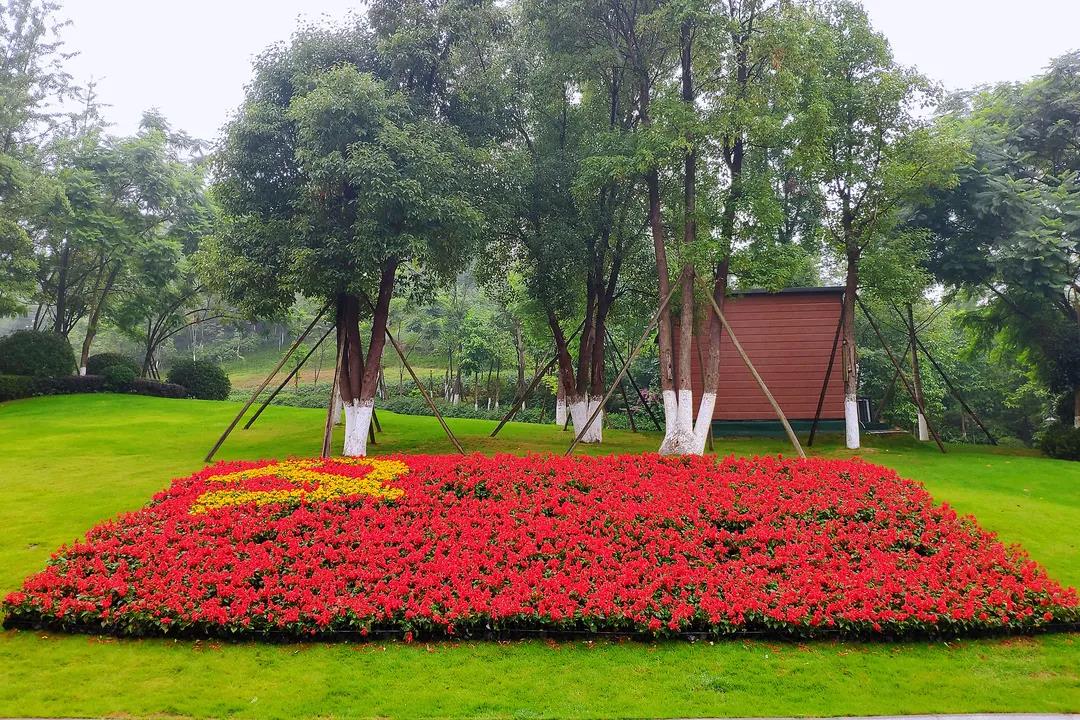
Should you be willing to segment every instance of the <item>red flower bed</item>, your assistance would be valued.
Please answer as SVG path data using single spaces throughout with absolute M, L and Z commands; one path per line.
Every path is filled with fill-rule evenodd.
M 720 634 L 749 630 L 798 635 L 950 633 L 989 630 L 1029 630 L 1080 619 L 1076 590 L 1062 588 L 1018 548 L 1009 548 L 946 506 L 936 506 L 923 488 L 887 469 L 857 461 L 628 457 L 571 457 L 398 456 L 387 462 L 307 461 L 218 464 L 174 483 L 143 509 L 93 528 L 83 541 L 59 550 L 46 568 L 5 599 L 6 623 L 131 634 L 280 632 L 291 635 L 383 631 L 461 634 L 549 629 L 661 634 L 684 631 Z

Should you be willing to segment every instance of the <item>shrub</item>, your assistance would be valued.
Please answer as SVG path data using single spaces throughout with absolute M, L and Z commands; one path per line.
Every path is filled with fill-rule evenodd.
M 221 366 L 215 363 L 207 361 L 192 361 L 184 360 L 176 363 L 171 367 L 168 376 L 168 382 L 180 385 L 187 389 L 190 396 L 198 399 L 215 400 L 224 400 L 228 397 L 231 387 L 230 381 Z
M 27 330 L 20 330 L 0 339 L 0 373 L 36 377 L 56 377 L 72 374 L 76 367 L 75 355 L 68 341 L 60 335 L 50 332 Z
M 0 375 L 0 402 L 30 397 L 38 393 L 38 383 L 35 378 L 17 375 Z
M 188 390 L 183 386 L 176 384 L 161 382 L 156 380 L 141 378 L 135 378 L 131 384 L 132 391 L 138 394 L 142 395 L 167 398 L 184 398 L 188 396 Z
M 122 364 L 108 365 L 104 370 L 102 374 L 104 378 L 104 385 L 106 389 L 116 391 L 126 391 L 130 389 L 136 377 L 136 373 L 130 366 Z
M 43 394 L 68 394 L 102 392 L 105 388 L 105 377 L 98 375 L 88 375 L 84 376 L 74 375 L 66 375 L 52 378 L 43 378 L 38 381 L 38 393 Z
M 1068 460 L 1080 461 L 1080 428 L 1072 428 L 1062 424 L 1055 424 L 1045 431 L 1040 442 L 1040 449 L 1049 457 Z
M 133 359 L 120 353 L 101 353 L 90 356 L 87 361 L 86 372 L 91 375 L 106 375 L 106 369 L 115 366 L 122 366 L 131 369 L 133 375 L 137 377 L 141 371 L 140 365 Z

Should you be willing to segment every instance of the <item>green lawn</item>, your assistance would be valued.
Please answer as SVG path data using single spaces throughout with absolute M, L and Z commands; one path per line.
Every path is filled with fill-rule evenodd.
M 1080 635 L 893 644 L 816 642 L 804 644 L 740 640 L 716 643 L 548 642 L 403 644 L 389 642 L 289 645 L 228 644 L 166 640 L 133 641 L 8 631 L 0 634 L 0 716 L 196 716 L 303 717 L 429 716 L 542 717 L 817 715 L 1008 711 L 1080 711 Z M 0 405 L 0 593 L 14 590 L 60 544 L 77 538 L 95 523 L 143 504 L 175 476 L 192 472 L 238 405 L 106 395 L 43 398 Z M 1046 460 L 1026 453 L 951 447 L 949 456 L 904 439 L 868 447 L 861 455 L 924 482 L 934 496 L 977 518 L 1008 542 L 1020 542 L 1059 579 L 1080 586 L 1080 464 Z M 237 430 L 220 454 L 221 459 L 313 455 L 319 450 L 322 412 L 273 406 L 250 431 Z M 565 451 L 571 436 L 549 426 L 510 424 L 495 442 L 485 437 L 494 424 L 488 421 L 450 420 L 468 451 Z M 448 452 L 452 450 L 432 419 L 385 414 L 377 451 Z M 611 431 L 602 452 L 633 452 L 656 449 L 658 436 Z M 719 452 L 766 453 L 786 451 L 782 440 L 720 440 Z M 828 438 L 822 454 L 847 455 Z

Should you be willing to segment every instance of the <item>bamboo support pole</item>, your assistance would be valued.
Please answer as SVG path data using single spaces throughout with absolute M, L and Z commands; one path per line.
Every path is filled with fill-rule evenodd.
M 645 397 L 643 392 L 634 379 L 632 373 L 628 372 L 627 379 L 630 383 L 637 393 L 640 400 L 645 408 L 657 431 L 663 431 L 663 427 L 656 417 L 650 404 Z M 611 337 L 610 333 L 607 333 L 608 344 L 613 350 L 618 361 L 623 363 L 623 357 L 617 346 Z
M 930 353 L 921 340 L 916 335 L 916 342 L 923 353 L 941 377 L 950 391 L 957 400 L 985 434 L 992 445 L 997 445 L 997 440 L 986 427 L 978 416 L 970 407 L 950 380 L 942 368 Z
M 558 361 L 557 353 L 544 367 L 538 370 L 522 395 L 516 399 L 511 408 L 503 417 L 489 436 L 494 438 L 501 430 L 516 414 L 524 403 L 532 394 L 540 382 L 551 370 Z M 568 343 L 573 341 L 584 326 L 584 320 L 567 340 Z
M 334 413 L 337 400 L 337 388 L 340 377 L 340 371 L 344 355 L 345 345 L 345 334 L 342 328 L 338 328 L 337 339 L 338 349 L 330 392 L 326 419 L 321 449 L 321 457 L 325 458 L 330 456 L 334 423 Z
M 261 405 L 251 418 L 247 422 L 244 426 L 244 430 L 249 429 L 276 397 L 297 374 L 335 328 L 332 325 L 317 342 L 313 346 L 296 367 L 292 369 L 286 377 L 273 392 Z
M 619 388 L 626 410 L 630 426 L 632 432 L 637 433 L 638 431 L 636 423 L 633 416 L 633 412 L 629 404 L 628 396 L 625 389 L 625 383 L 620 383 Z M 610 352 L 605 354 L 613 370 L 618 367 L 613 360 Z
M 262 382 L 246 402 L 240 411 L 234 418 L 205 457 L 204 462 L 211 462 L 214 456 L 242 418 L 247 411 L 284 365 L 287 360 L 320 320 L 330 306 L 329 301 L 316 316 L 303 332 L 293 343 L 266 378 Z
M 465 451 L 458 440 L 449 427 L 444 418 L 406 358 L 402 348 L 387 327 L 386 330 L 386 335 L 389 340 L 401 359 L 404 366 L 438 421 L 447 436 L 460 454 L 466 455 Z
M 640 339 L 629 355 L 620 372 L 600 403 L 577 434 L 565 454 L 566 456 L 570 455 L 604 408 L 612 395 L 628 371 L 632 363 L 640 352 L 652 331 L 657 325 L 661 315 L 679 286 L 674 284 L 655 312 Z
M 786 416 L 758 372 L 747 354 L 741 345 L 722 311 L 711 294 L 706 293 L 713 310 L 717 315 L 728 334 L 737 352 L 752 375 L 775 412 L 783 427 L 797 454 L 801 458 L 806 458 L 805 453 Z
M 807 446 L 812 448 L 816 433 L 826 396 L 835 362 L 836 354 L 844 324 L 844 316 L 843 307 L 841 303 L 840 316 L 832 345 L 831 353 L 829 359 L 813 422 L 809 433 Z
M 943 454 L 947 452 L 941 439 L 934 427 L 926 416 L 925 408 L 919 400 L 912 385 L 903 373 L 901 364 L 887 343 L 876 321 L 863 302 L 856 295 L 856 302 L 869 322 L 883 348 L 886 352 L 913 402 L 926 419 L 927 427 L 939 449 Z

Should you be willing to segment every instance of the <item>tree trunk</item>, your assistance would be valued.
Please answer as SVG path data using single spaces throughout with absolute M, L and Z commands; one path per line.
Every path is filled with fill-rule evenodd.
M 383 265 L 378 296 L 372 309 L 372 324 L 366 360 L 363 355 L 359 332 L 360 300 L 356 295 L 342 294 L 338 300 L 338 312 L 339 326 L 344 328 L 345 351 L 339 381 L 339 389 L 344 404 L 345 426 L 345 437 L 343 454 L 347 456 L 362 456 L 366 455 L 385 340 L 389 306 L 394 287 L 397 262 L 391 259 Z
M 1080 387 L 1077 387 L 1074 391 L 1074 428 L 1080 429 Z
M 56 301 L 54 307 L 54 333 L 66 336 L 64 321 L 67 310 L 67 279 L 70 262 L 70 246 L 65 239 L 60 256 L 60 265 L 57 277 Z
M 842 368 L 844 380 L 844 398 L 846 443 L 847 449 L 858 449 L 860 445 L 860 432 L 857 401 L 858 385 L 858 362 L 855 338 L 855 318 L 856 296 L 858 288 L 859 252 L 855 249 L 847 252 L 847 272 L 843 307 L 844 317 L 842 341 Z
M 87 328 L 82 347 L 79 365 L 79 375 L 85 375 L 90 351 L 98 329 L 102 312 L 107 299 L 122 267 L 121 263 L 117 262 L 109 273 L 98 299 L 88 318 Z
M 527 363 L 523 333 L 522 324 L 516 317 L 513 324 L 514 330 L 514 338 L 517 361 L 516 397 L 520 398 L 523 397 L 527 387 L 525 379 L 526 367 Z M 523 400 L 522 405 L 523 410 L 525 406 Z
M 666 455 L 700 454 L 703 450 L 697 450 L 694 422 L 694 405 L 692 385 L 692 347 L 695 321 L 694 268 L 688 261 L 680 272 L 681 307 L 679 325 L 678 357 L 673 359 L 674 384 L 671 391 L 664 387 L 664 398 L 666 425 L 665 437 L 660 447 L 660 453 Z M 683 248 L 688 251 L 696 238 L 696 150 L 694 138 L 687 137 L 688 148 L 684 154 L 683 192 Z M 693 113 L 695 96 L 692 73 L 692 47 L 693 29 L 690 21 L 684 21 L 680 30 L 681 99 Z M 652 209 L 652 199 L 650 190 L 650 209 Z
M 925 408 L 925 399 L 923 393 L 918 353 L 918 346 L 912 304 L 907 303 L 907 319 L 909 335 L 909 341 L 911 348 L 911 358 L 914 392 L 916 400 L 916 410 L 917 416 L 916 431 L 918 440 L 922 442 L 929 442 L 929 432 L 926 418 L 920 408 Z
M 567 409 L 566 390 L 560 375 L 557 379 L 556 401 L 555 410 L 555 423 L 560 429 L 566 425 L 567 417 Z

